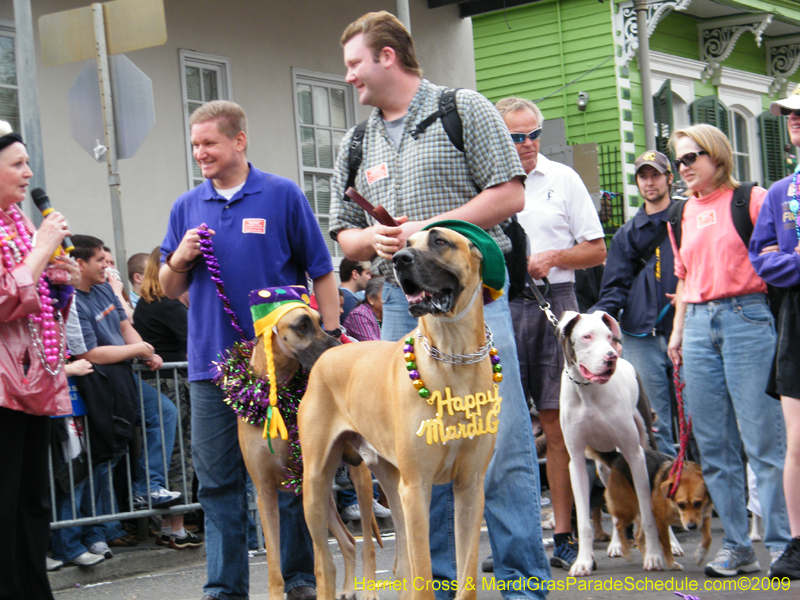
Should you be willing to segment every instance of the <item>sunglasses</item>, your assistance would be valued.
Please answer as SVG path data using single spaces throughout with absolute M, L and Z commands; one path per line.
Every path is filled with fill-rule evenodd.
M 784 116 L 789 116 L 787 115 L 793 114 L 796 116 L 800 117 L 800 109 L 790 109 L 782 107 L 780 107 L 781 114 Z
M 688 167 L 695 163 L 698 157 L 704 155 L 708 155 L 707 151 L 702 150 L 697 152 L 691 152 L 686 154 L 682 157 L 674 161 L 676 169 L 680 169 L 681 165 Z
M 524 133 L 510 133 L 511 138 L 514 143 L 519 144 L 524 143 L 528 139 L 534 141 L 538 139 L 541 135 L 542 131 L 542 127 L 539 127 L 526 134 Z

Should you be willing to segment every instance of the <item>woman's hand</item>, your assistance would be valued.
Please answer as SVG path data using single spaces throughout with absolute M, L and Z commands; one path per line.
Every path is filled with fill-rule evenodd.
M 682 344 L 682 332 L 675 328 L 674 327 L 668 345 L 668 355 L 674 365 L 679 366 L 682 362 L 682 352 L 681 348 Z
M 67 376 L 84 376 L 93 372 L 93 365 L 85 359 L 79 359 L 65 365 L 65 372 Z
M 36 233 L 34 247 L 45 251 L 50 255 L 54 254 L 61 244 L 65 237 L 71 235 L 65 218 L 61 213 L 53 212 L 44 219 L 41 224 Z
M 57 255 L 54 262 L 47 269 L 48 275 L 53 283 L 76 286 L 80 283 L 80 270 L 75 260 L 66 255 Z

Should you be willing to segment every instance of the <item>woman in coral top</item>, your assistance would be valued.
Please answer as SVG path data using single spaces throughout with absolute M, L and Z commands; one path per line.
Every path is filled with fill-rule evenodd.
M 734 226 L 731 209 L 732 192 L 741 185 L 732 175 L 734 162 L 731 144 L 721 130 L 709 125 L 697 125 L 676 131 L 670 140 L 679 173 L 691 192 L 683 212 L 681 248 L 677 248 L 674 233 L 670 227 L 677 278 L 675 321 L 667 352 L 675 364 L 683 360 L 683 374 L 686 384 L 684 397 L 691 415 L 705 481 L 725 531 L 721 550 L 705 568 L 706 576 L 727 577 L 761 570 L 748 535 L 748 519 L 744 491 L 746 487 L 745 471 L 741 455 L 742 446 L 756 475 L 765 526 L 765 543 L 776 561 L 791 539 L 781 477 L 786 450 L 785 427 L 779 404 L 765 394 L 777 337 L 766 297 L 766 283 L 757 276 L 749 260 L 748 249 Z M 767 191 L 761 187 L 753 187 L 750 200 L 750 219 L 755 222 Z

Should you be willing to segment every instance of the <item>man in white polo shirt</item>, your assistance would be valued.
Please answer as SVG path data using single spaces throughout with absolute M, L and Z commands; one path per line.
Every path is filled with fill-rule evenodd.
M 574 286 L 574 270 L 597 266 L 604 261 L 606 254 L 603 230 L 596 210 L 587 189 L 576 172 L 564 165 L 549 160 L 539 152 L 543 118 L 540 109 L 529 100 L 511 97 L 497 102 L 497 108 L 503 117 L 527 174 L 525 181 L 525 207 L 517 216 L 529 239 L 528 273 L 541 292 L 546 292 L 541 278 L 547 277 L 551 285 L 546 298 L 557 317 L 567 310 L 579 311 Z M 559 420 L 559 398 L 563 356 L 552 327 L 539 307 L 528 284 L 524 293 L 510 302 L 517 343 L 523 388 L 536 406 L 547 441 L 547 459 L 546 470 L 555 517 L 554 554 L 550 561 L 552 566 L 569 570 L 577 555 L 577 545 L 571 535 L 571 514 L 573 498 L 569 477 L 569 456 L 564 442 Z

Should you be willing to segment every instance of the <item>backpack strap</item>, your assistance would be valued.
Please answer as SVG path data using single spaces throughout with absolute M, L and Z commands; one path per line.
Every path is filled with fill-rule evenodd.
M 749 243 L 754 227 L 749 210 L 752 191 L 756 184 L 752 182 L 742 183 L 734 192 L 731 201 L 731 212 L 733 223 L 746 248 L 749 247 Z
M 414 139 L 418 139 L 419 135 L 425 132 L 429 126 L 437 120 L 441 118 L 443 127 L 450 141 L 460 152 L 464 153 L 463 128 L 460 116 L 457 109 L 456 96 L 456 92 L 461 88 L 448 88 L 440 96 L 438 110 L 430 115 L 418 124 L 411 134 Z
M 634 278 L 644 269 L 649 261 L 655 253 L 657 249 L 666 238 L 668 233 L 667 227 L 666 223 L 662 221 L 656 235 L 643 253 L 639 255 L 637 263 L 634 272 Z
M 349 188 L 354 186 L 357 173 L 361 165 L 363 157 L 363 141 L 367 124 L 366 120 L 356 125 L 348 151 L 348 178 L 345 187 L 345 191 Z M 344 200 L 350 200 L 345 195 Z
M 689 200 L 677 200 L 668 210 L 667 216 L 669 222 L 672 226 L 673 232 L 675 238 L 676 246 L 679 250 L 681 247 L 681 231 L 682 221 L 685 205 Z

